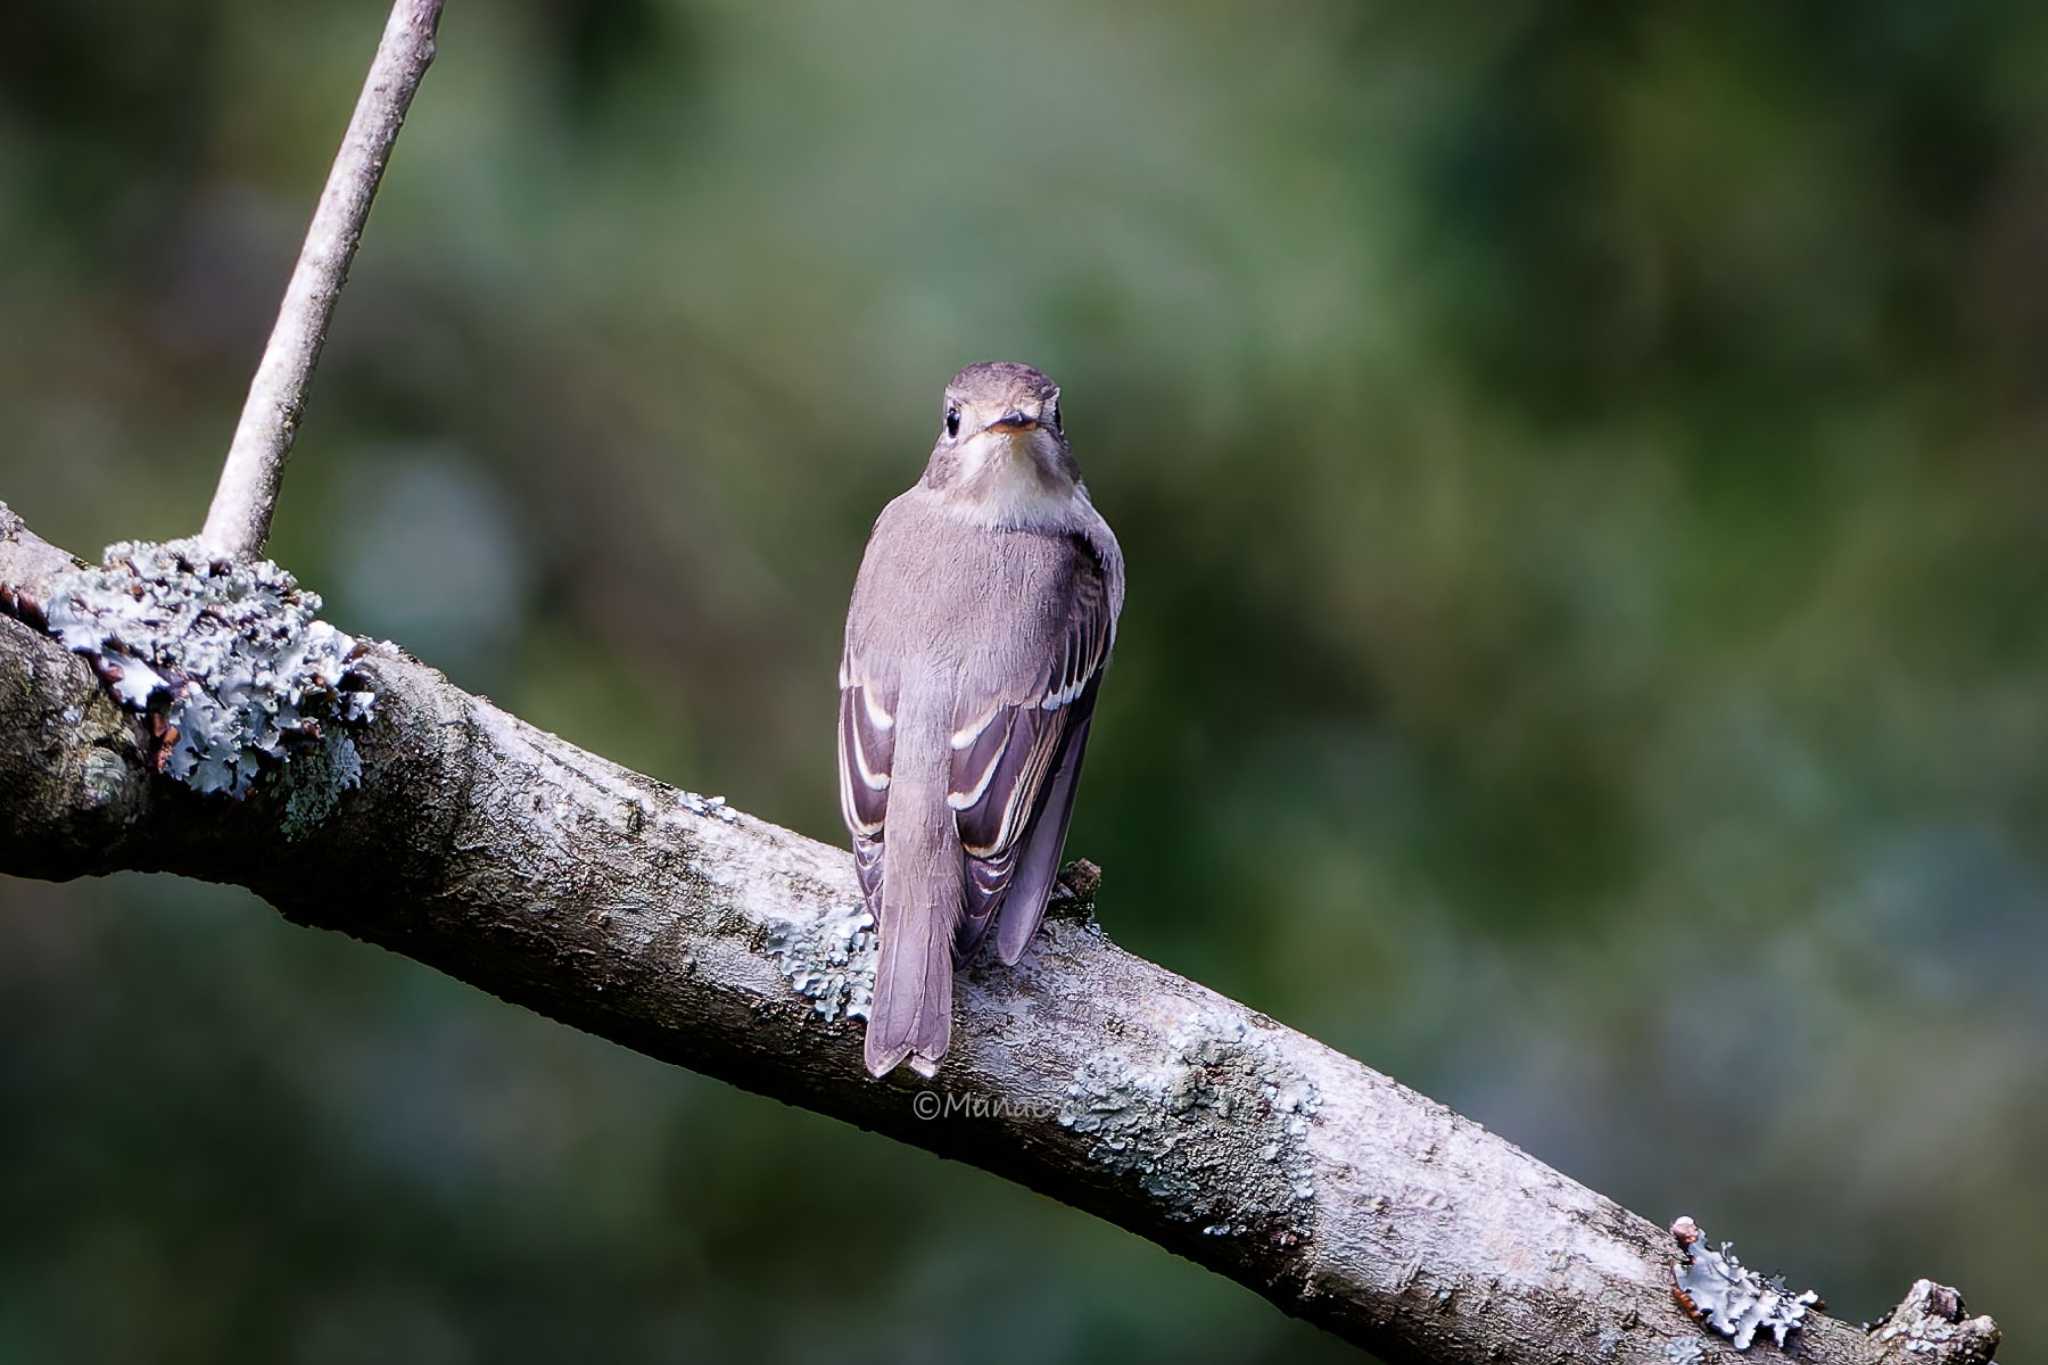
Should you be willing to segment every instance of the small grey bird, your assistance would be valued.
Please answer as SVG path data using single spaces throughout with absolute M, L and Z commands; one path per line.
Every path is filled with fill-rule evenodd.
M 906 1059 L 928 1077 L 949 1046 L 953 971 L 997 921 L 996 948 L 1007 964 L 1019 960 L 1040 922 L 1057 873 L 1102 672 L 1110 655 L 1124 594 L 1124 565 L 1117 541 L 1091 503 L 1063 430 L 1057 385 L 1031 366 L 986 362 L 962 369 L 945 388 L 937 440 L 920 482 L 888 504 L 874 525 L 852 595 L 840 672 L 839 759 L 842 806 L 866 903 L 880 931 L 877 976 L 866 1036 L 865 1065 L 878 1078 Z

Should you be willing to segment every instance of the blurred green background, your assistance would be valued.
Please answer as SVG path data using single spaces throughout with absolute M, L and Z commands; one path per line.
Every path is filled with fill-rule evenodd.
M 1064 383 L 1069 433 L 1131 563 L 1131 592 L 1069 849 L 1106 867 L 1102 917 L 1117 940 L 1382 1067 L 1661 1223 L 1683 1211 L 1858 1319 L 1933 1274 L 2006 1323 L 2010 1362 L 2048 1359 L 2048 1306 L 2030 1275 L 2048 1205 L 2039 1152 L 2048 1111 L 2048 451 L 2048 9 L 2036 4 L 849 6 L 607 0 L 454 0 L 317 378 L 272 546 L 350 631 L 390 637 L 532 721 L 636 767 L 836 842 L 831 684 L 846 593 L 873 513 L 922 468 L 944 379 L 967 360 L 1028 359 Z M 292 928 L 238 891 L 131 876 L 61 887 L 0 882 L 0 1360 L 640 1360 L 735 1354 L 805 1361 L 1352 1359 L 1239 1288 L 996 1179 L 628 1054 L 347 939 Z M 383 21 L 382 1 L 10 5 L 0 23 L 0 496 L 71 550 L 196 530 L 298 239 Z

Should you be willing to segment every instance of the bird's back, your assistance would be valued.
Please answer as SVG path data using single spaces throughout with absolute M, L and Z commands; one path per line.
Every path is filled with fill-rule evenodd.
M 1104 570 L 1086 542 L 1070 533 L 1026 527 L 962 534 L 957 514 L 921 485 L 891 501 L 878 520 L 855 586 L 846 639 L 848 659 L 858 658 L 886 689 L 901 696 L 899 680 L 911 678 L 943 690 L 901 700 L 942 704 L 950 716 L 954 701 L 964 697 L 1006 701 L 1024 700 L 1058 666 L 1071 603 L 1091 578 L 1099 581 Z

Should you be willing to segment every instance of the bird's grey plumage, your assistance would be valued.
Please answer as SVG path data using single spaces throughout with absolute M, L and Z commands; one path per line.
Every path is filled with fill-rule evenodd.
M 1123 561 L 1115 539 L 1090 502 L 1062 430 L 1057 387 L 1029 366 L 998 364 L 968 367 L 947 386 L 939 438 L 922 480 L 887 506 L 875 524 L 853 593 L 840 678 L 839 757 L 843 814 L 852 833 L 861 885 L 880 932 L 877 981 L 867 1032 L 866 1065 L 879 1076 L 906 1059 L 929 1075 L 951 1038 L 952 969 L 996 923 L 996 946 L 1005 962 L 1017 962 L 1038 927 L 1056 875 L 1100 680 L 1112 647 L 1124 589 Z

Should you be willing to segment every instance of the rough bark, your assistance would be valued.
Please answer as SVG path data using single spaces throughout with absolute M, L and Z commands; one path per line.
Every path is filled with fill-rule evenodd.
M 391 646 L 375 647 L 359 664 L 377 693 L 375 721 L 355 732 L 363 779 L 318 819 L 293 818 L 289 769 L 241 800 L 201 795 L 149 771 L 149 734 L 105 696 L 92 670 L 35 626 L 50 575 L 71 563 L 0 510 L 0 668 L 0 873 L 60 879 L 133 868 L 248 886 L 293 920 L 378 943 L 529 1008 L 649 1054 L 987 1169 L 1105 1218 L 1259 1291 L 1277 1305 L 1392 1359 L 1440 1362 L 1671 1362 L 1795 1358 L 1822 1364 L 1988 1360 L 1995 1327 L 1940 1318 L 1950 1292 L 1923 1288 L 1898 1311 L 1919 1316 L 1887 1338 L 1815 1313 L 1784 1352 L 1761 1342 L 1742 1357 L 1686 1316 L 1673 1297 L 1674 1244 L 1663 1231 L 1440 1105 L 1295 1031 L 1118 948 L 1086 918 L 1054 919 L 1018 969 L 983 962 L 962 974 L 953 1047 L 937 1080 L 867 1077 L 856 1017 L 873 961 L 848 854 L 641 776 L 523 723 Z

